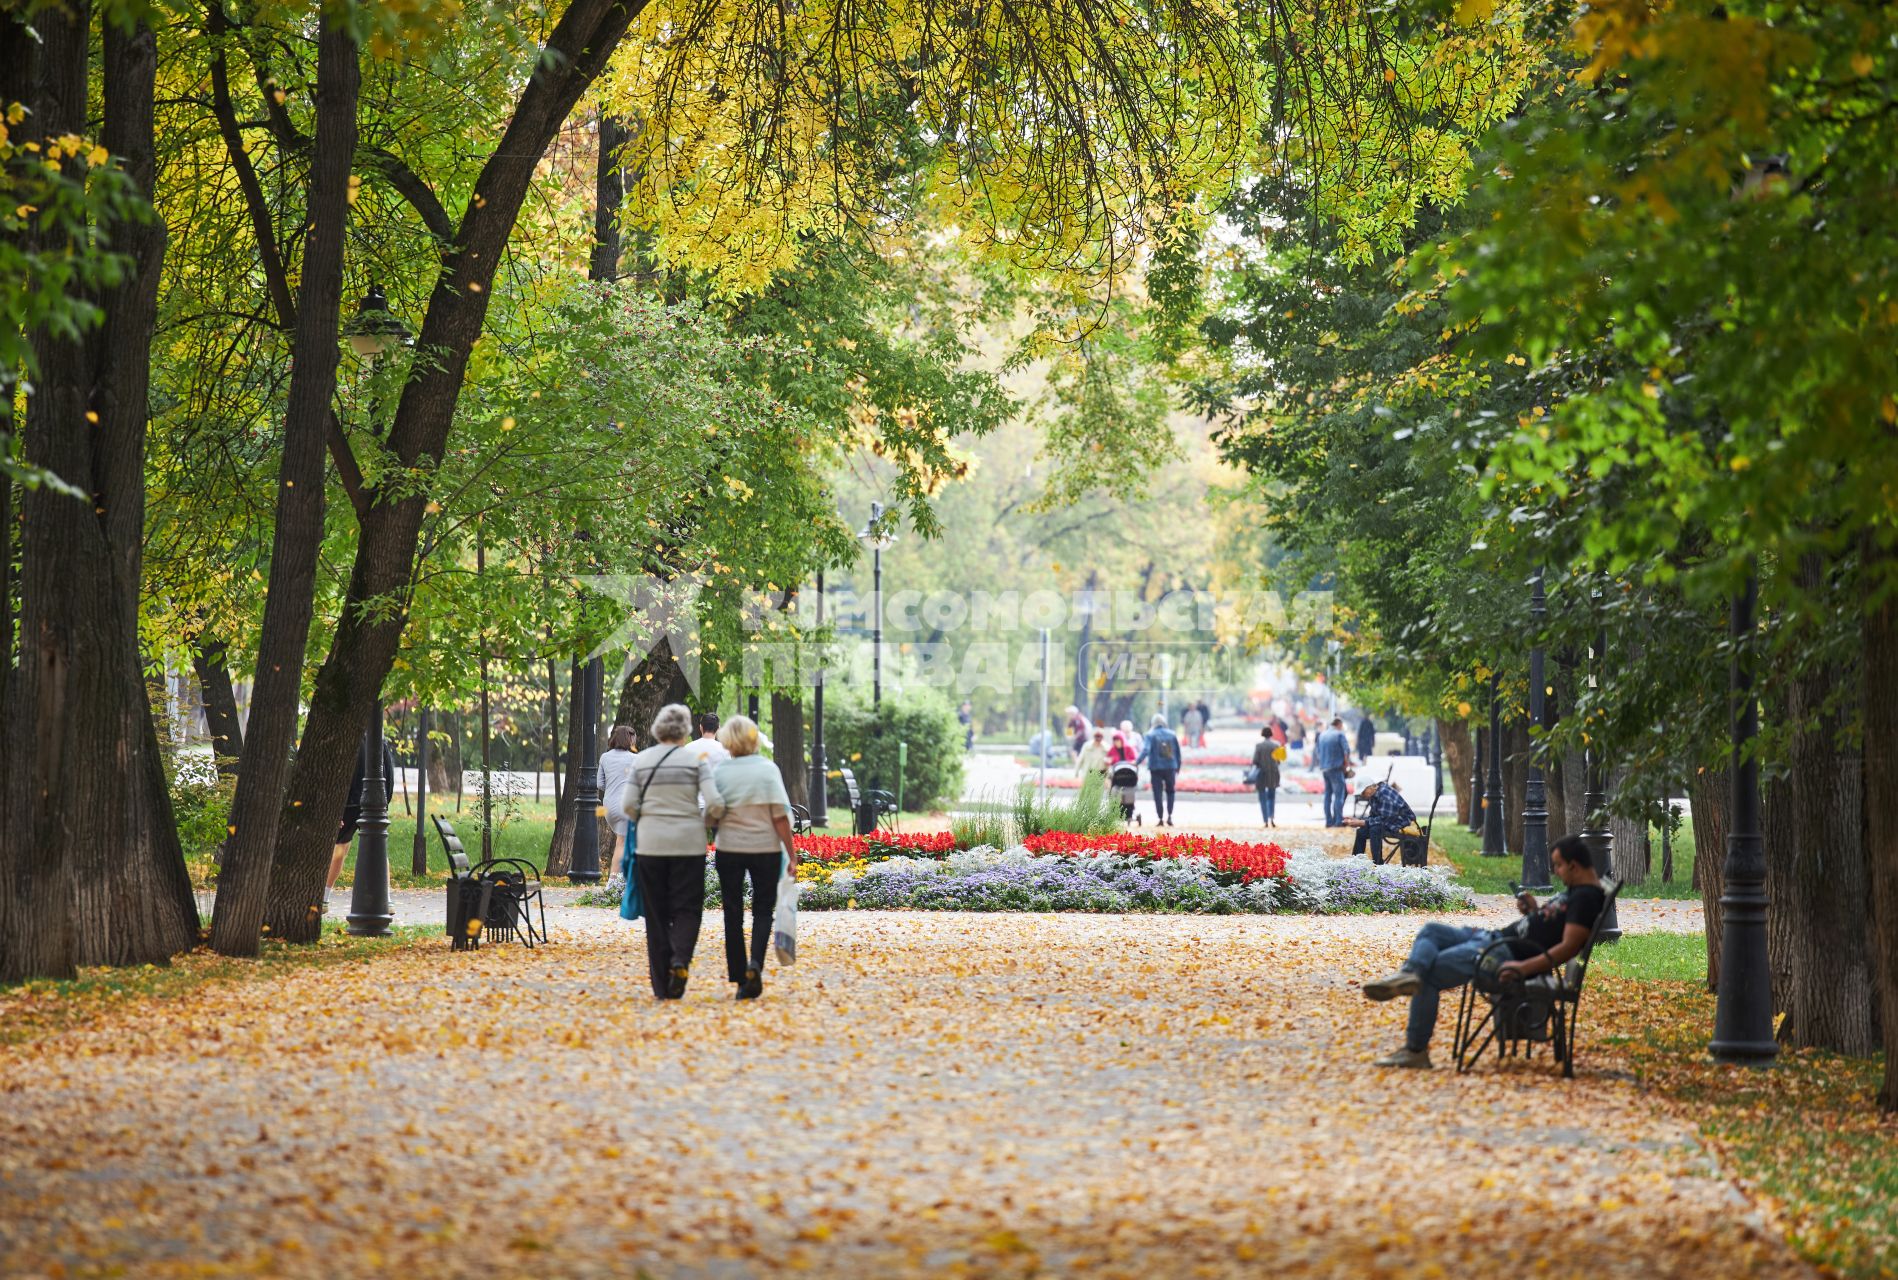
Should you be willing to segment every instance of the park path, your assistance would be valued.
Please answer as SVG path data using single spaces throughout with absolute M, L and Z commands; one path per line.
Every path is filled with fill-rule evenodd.
M 1392 964 L 1416 922 L 1408 918 L 1074 916 L 842 913 L 807 916 L 798 966 L 771 973 L 764 1001 L 735 1006 L 717 975 L 715 922 L 686 1000 L 661 1006 L 644 994 L 639 931 L 599 912 L 604 924 L 559 934 L 549 947 L 450 954 L 439 941 L 361 962 L 300 970 L 271 983 L 216 984 L 94 1025 L 0 1050 L 0 1231 L 5 1275 L 532 1277 L 828 1275 L 1772 1277 L 1803 1275 L 1691 1138 L 1590 1042 L 1579 1079 L 1564 1083 L 1543 1064 L 1475 1074 L 1379 1072 L 1368 1063 L 1398 1038 L 1402 1009 L 1365 1004 L 1355 983 Z

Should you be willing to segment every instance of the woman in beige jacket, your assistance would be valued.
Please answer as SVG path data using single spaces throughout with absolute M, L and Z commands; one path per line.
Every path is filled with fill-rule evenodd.
M 623 811 L 634 823 L 633 860 L 643 902 L 651 981 L 656 998 L 677 999 L 683 996 L 702 921 L 707 857 L 706 822 L 717 822 L 723 807 L 712 779 L 712 767 L 701 755 L 687 749 L 693 723 L 688 708 L 672 703 L 661 709 L 650 726 L 657 743 L 634 756 L 623 791 Z

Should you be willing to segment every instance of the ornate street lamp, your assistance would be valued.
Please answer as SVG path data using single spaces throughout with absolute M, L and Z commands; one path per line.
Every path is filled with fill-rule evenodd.
M 886 525 L 884 505 L 880 502 L 872 502 L 869 520 L 857 536 L 872 549 L 873 561 L 872 622 L 873 636 L 873 708 L 879 708 L 881 699 L 882 620 L 881 553 L 894 544 L 895 537 Z
M 358 752 L 364 775 L 348 930 L 354 936 L 387 937 L 393 921 L 389 897 L 389 868 L 388 847 L 390 780 L 385 773 L 384 713 L 380 689 L 376 691 L 369 722 Z M 343 326 L 342 335 L 366 366 L 372 369 L 377 358 L 408 343 L 413 335 L 404 323 L 390 311 L 381 285 L 372 285 L 359 303 L 358 312 Z
M 1503 783 L 1501 766 L 1500 673 L 1493 672 L 1490 678 L 1489 699 L 1489 746 L 1487 784 L 1484 802 L 1482 856 L 1487 857 L 1502 857 L 1507 855 L 1504 822 Z
M 1731 658 L 1730 685 L 1733 759 L 1731 769 L 1732 817 L 1728 835 L 1722 901 L 1724 921 L 1712 1054 L 1722 1062 L 1765 1065 L 1776 1056 L 1767 927 L 1766 869 L 1762 837 L 1758 759 L 1752 749 L 1758 730 L 1758 702 L 1754 692 L 1752 639 L 1758 582 L 1751 575 L 1732 603 L 1730 619 Z
M 589 884 L 601 880 L 598 835 L 598 814 L 602 799 L 599 789 L 598 750 L 598 724 L 602 702 L 603 658 L 595 656 L 575 669 L 575 678 L 584 681 L 580 697 L 582 720 L 580 727 L 581 758 L 573 791 L 574 821 L 573 841 L 568 878 L 571 882 Z
M 417 772 L 415 826 L 412 848 L 411 873 L 418 878 L 427 876 L 427 843 L 426 836 L 428 785 L 428 747 L 430 723 L 430 711 L 418 701 L 418 719 L 416 739 Z
M 1548 845 L 1548 812 L 1540 743 L 1532 741 L 1526 772 L 1523 817 L 1524 833 L 1521 883 L 1528 888 L 1549 885 L 1551 873 Z M 1545 728 L 1546 710 L 1545 657 L 1541 641 L 1548 617 L 1543 568 L 1538 567 L 1533 578 L 1531 606 L 1531 618 L 1534 635 L 1529 664 L 1529 720 L 1532 728 Z
M 1587 787 L 1584 797 L 1585 825 L 1581 835 L 1591 851 L 1595 872 L 1604 879 L 1613 876 L 1614 839 L 1606 810 L 1606 768 L 1597 745 L 1598 735 L 1590 735 L 1585 749 L 1584 765 Z M 1602 683 L 1606 643 L 1606 628 L 1598 628 L 1590 653 L 1589 688 L 1598 691 Z M 1621 936 L 1615 906 L 1611 903 L 1599 935 L 1599 941 L 1613 942 Z M 1602 594 L 1597 590 L 1592 596 L 1599 611 Z
M 808 805 L 810 820 L 814 828 L 823 828 L 829 824 L 827 799 L 828 773 L 823 733 L 824 727 L 824 657 L 820 649 L 819 661 L 813 676 L 813 714 Z M 816 594 L 815 625 L 820 634 L 824 621 L 824 574 L 821 568 L 816 573 Z

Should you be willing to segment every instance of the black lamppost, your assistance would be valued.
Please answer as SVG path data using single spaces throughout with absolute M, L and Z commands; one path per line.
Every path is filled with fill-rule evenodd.
M 427 876 L 427 843 L 426 838 L 428 781 L 428 749 L 430 718 L 430 711 L 418 703 L 418 720 L 416 738 L 417 781 L 416 792 L 416 821 L 412 849 L 411 873 L 418 878 Z
M 1523 816 L 1524 834 L 1521 884 L 1540 888 L 1549 884 L 1551 873 L 1548 845 L 1548 812 L 1540 745 L 1532 741 L 1526 772 Z M 1529 665 L 1529 721 L 1532 727 L 1543 728 L 1546 711 L 1545 658 L 1541 638 L 1548 617 L 1543 569 L 1537 568 L 1533 580 L 1531 606 L 1531 620 L 1534 633 Z
M 813 674 L 813 703 L 808 810 L 813 827 L 822 828 L 828 825 L 828 774 L 823 733 L 824 723 L 824 652 L 820 647 L 818 664 Z M 815 627 L 820 633 L 824 622 L 824 574 L 821 568 L 816 572 L 816 590 Z
M 1584 796 L 1585 827 L 1581 834 L 1590 849 L 1595 872 L 1602 878 L 1613 877 L 1614 838 L 1606 810 L 1606 770 L 1598 745 L 1599 735 L 1590 735 L 1583 755 L 1587 789 Z M 1589 683 L 1591 690 L 1599 690 L 1602 684 L 1606 642 L 1606 628 L 1598 628 L 1590 654 L 1591 665 Z M 1598 940 L 1610 942 L 1619 940 L 1618 914 L 1611 903 Z M 1596 592 L 1593 596 L 1599 610 L 1602 593 Z
M 1487 857 L 1503 857 L 1507 854 L 1504 824 L 1503 785 L 1501 765 L 1500 688 L 1500 674 L 1493 672 L 1490 678 L 1489 699 L 1489 744 L 1487 782 L 1484 804 L 1482 856 Z
M 858 535 L 873 551 L 872 627 L 873 631 L 873 709 L 880 708 L 881 691 L 882 624 L 881 565 L 881 553 L 895 542 L 894 536 L 885 528 L 883 503 L 873 501 L 869 520 Z
M 1765 1065 L 1776 1056 L 1767 927 L 1767 901 L 1757 758 L 1751 748 L 1758 732 L 1758 703 L 1753 689 L 1752 644 L 1758 582 L 1751 575 L 1732 603 L 1730 619 L 1731 661 L 1730 672 L 1733 760 L 1731 768 L 1732 817 L 1728 835 L 1722 901 L 1724 921 L 1712 1054 L 1722 1062 Z
M 574 832 L 568 879 L 576 883 L 594 884 L 601 879 L 598 838 L 598 811 L 602 801 L 598 784 L 598 761 L 597 732 L 602 698 L 603 660 L 596 656 L 586 661 L 576 672 L 576 678 L 584 681 L 580 701 L 583 720 L 580 728 L 581 754 L 574 791 Z
M 358 827 L 358 845 L 347 930 L 354 936 L 386 937 L 394 920 L 390 909 L 388 847 L 390 780 L 386 775 L 382 696 L 378 688 L 371 710 L 369 724 L 359 750 L 364 778 Z M 370 371 L 377 358 L 407 343 L 412 336 L 406 325 L 390 311 L 381 285 L 372 285 L 359 303 L 357 314 L 343 325 L 342 335 Z

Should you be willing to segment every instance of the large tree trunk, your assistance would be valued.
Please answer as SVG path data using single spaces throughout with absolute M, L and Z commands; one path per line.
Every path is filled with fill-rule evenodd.
M 211 739 L 218 772 L 227 777 L 236 777 L 242 746 L 242 731 L 233 687 L 226 660 L 226 650 L 223 642 L 200 639 L 193 649 L 193 665 L 200 687 L 207 727 Z
M 571 867 L 575 818 L 572 802 L 572 792 L 575 785 L 583 746 L 586 664 L 576 659 L 572 666 L 573 675 L 570 683 L 566 751 L 568 767 L 557 795 L 555 823 L 548 850 L 544 875 L 550 878 L 565 876 Z
M 1527 787 L 1528 760 L 1531 745 L 1527 718 L 1512 718 L 1504 722 L 1504 810 L 1506 847 L 1519 856 L 1524 848 L 1524 822 L 1523 811 Z
M 793 805 L 807 806 L 809 791 L 809 766 L 807 757 L 804 713 L 802 699 L 797 694 L 774 691 L 771 696 L 771 732 L 774 748 L 774 758 L 782 775 L 788 798 Z
M 433 358 L 414 363 L 386 439 L 396 474 L 425 475 L 437 465 L 446 448 L 473 345 L 482 333 L 494 276 L 541 158 L 583 92 L 604 67 L 645 0 L 572 0 L 560 17 L 502 135 L 478 177 L 454 238 L 447 246 L 416 345 Z M 374 494 L 364 513 L 343 610 L 326 659 L 317 674 L 298 758 L 291 776 L 264 920 L 279 937 L 308 942 L 318 937 L 320 921 L 308 908 L 319 898 L 336 816 L 344 801 L 359 736 L 399 646 L 407 609 L 371 608 L 372 602 L 407 601 L 427 498 L 424 486 L 406 484 L 401 494 Z
M 24 459 L 91 495 L 89 501 L 42 485 L 23 494 L 20 666 L 12 679 L 0 766 L 0 980 L 72 975 L 78 965 L 161 962 L 192 943 L 197 915 L 179 846 L 144 680 L 135 622 L 144 518 L 143 470 L 151 346 L 165 230 L 155 218 L 101 229 L 131 264 L 123 284 L 96 297 L 104 324 L 80 336 L 48 332 L 31 334 L 39 367 L 26 420 Z M 4 87 L 10 100 L 31 100 L 30 127 L 43 137 L 88 133 L 89 11 L 85 3 L 36 14 L 37 44 L 25 41 L 14 17 L 6 18 Z M 103 37 L 104 143 L 147 199 L 152 189 L 155 40 L 149 27 L 105 23 Z M 36 246 L 51 254 L 66 249 L 56 240 Z
M 1888 590 L 1862 621 L 1864 676 L 1864 759 L 1861 792 L 1862 829 L 1865 842 L 1865 868 L 1873 894 L 1872 951 L 1878 977 L 1885 1073 L 1878 1101 L 1886 1111 L 1898 1111 L 1898 598 Z M 1866 567 L 1889 584 L 1898 568 L 1890 551 L 1880 549 L 1867 536 L 1864 559 Z
M 1613 840 L 1614 873 L 1617 879 L 1628 885 L 1641 885 L 1646 883 L 1649 874 L 1651 855 L 1647 840 L 1648 823 L 1645 811 L 1635 816 L 1629 816 L 1612 809 L 1607 820 Z M 1610 771 L 1608 795 L 1612 801 L 1620 796 L 1630 772 L 1626 766 L 1619 766 Z
M 345 232 L 350 204 L 349 180 L 356 148 L 360 71 L 357 43 L 346 25 L 326 23 L 318 38 L 315 134 L 311 165 L 308 219 L 292 349 L 292 370 L 285 415 L 269 581 L 261 627 L 250 717 L 213 917 L 212 946 L 225 955 L 253 955 L 257 952 L 299 709 L 304 661 L 314 609 L 317 561 L 324 534 L 324 484 L 331 403 L 336 390 Z M 319 893 L 302 906 L 320 931 L 321 910 Z M 320 815 L 333 830 L 340 804 Z
M 1467 826 L 1471 818 L 1468 780 L 1473 768 L 1473 745 L 1467 721 L 1437 719 L 1436 725 L 1443 752 L 1443 767 L 1446 772 L 1446 783 L 1453 789 L 1456 825 Z
M 1724 891 L 1724 870 L 1727 835 L 1731 819 L 1731 777 L 1728 769 L 1703 769 L 1695 770 L 1688 781 L 1695 850 L 1693 885 L 1701 892 L 1708 957 L 1707 985 L 1710 991 L 1717 988 L 1723 920 L 1720 898 Z
M 672 703 L 689 704 L 693 691 L 679 662 L 674 661 L 669 638 L 662 638 L 634 667 L 622 686 L 616 709 L 616 722 L 631 725 L 643 740 L 650 738 L 650 726 L 660 708 Z

